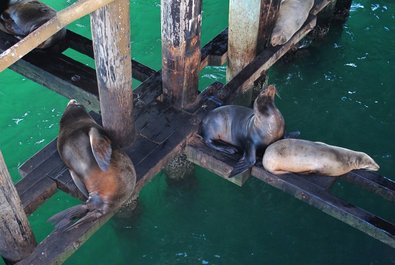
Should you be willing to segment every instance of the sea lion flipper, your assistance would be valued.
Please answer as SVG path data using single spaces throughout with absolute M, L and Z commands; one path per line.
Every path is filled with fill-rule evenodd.
M 81 180 L 75 172 L 71 170 L 69 170 L 71 176 L 74 182 L 77 187 L 85 197 L 86 198 L 90 197 L 89 196 L 88 192 L 85 186 Z
M 101 133 L 100 133 L 98 129 L 94 127 L 92 127 L 89 132 L 89 134 L 90 142 L 93 154 L 98 165 L 102 171 L 107 171 L 108 168 L 110 164 L 111 157 L 112 151 L 111 142 L 109 138 Z
M 244 157 L 240 159 L 236 164 L 228 177 L 231 178 L 248 170 L 251 165 L 251 163 L 249 163 Z
M 61 230 L 66 232 L 71 230 L 83 224 L 91 222 L 97 219 L 103 215 L 104 214 L 100 211 L 98 210 L 94 210 L 87 213 L 87 214 L 80 219 L 74 223 L 66 227 L 65 226 L 63 230 Z
M 58 230 L 62 230 L 66 229 L 73 220 L 74 219 L 80 218 L 86 214 L 88 210 L 87 206 L 84 204 L 80 204 L 67 209 L 60 212 L 54 215 L 47 220 L 47 222 L 54 224 L 56 229 Z
M 209 140 L 205 141 L 206 145 L 213 149 L 226 154 L 232 155 L 238 152 L 239 151 L 236 147 L 232 145 L 227 143 L 220 140 Z

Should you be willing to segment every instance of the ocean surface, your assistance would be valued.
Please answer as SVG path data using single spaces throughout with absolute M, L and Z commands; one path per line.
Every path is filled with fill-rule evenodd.
M 87 241 L 65 264 L 105 265 L 110 264 L 223 264 L 230 265 L 261 264 L 359 264 L 395 264 L 395 250 L 357 230 L 252 177 L 242 188 L 197 167 L 195 177 L 177 185 L 169 183 L 161 173 L 143 188 L 135 215 L 128 219 L 114 218 Z M 301 130 L 301 138 L 323 142 L 365 152 L 375 159 L 381 167 L 379 173 L 389 178 L 395 179 L 395 36 L 395 3 L 391 0 L 353 0 L 350 17 L 343 26 L 333 27 L 325 38 L 317 42 L 287 63 L 279 62 L 269 71 L 269 83 L 275 84 L 280 92 L 275 102 L 285 117 L 287 130 Z M 69 100 L 9 70 L 0 73 L 0 147 L 14 181 L 20 180 L 17 167 L 57 136 L 59 119 Z M 160 0 L 141 1 L 131 0 L 132 29 L 132 56 L 136 60 L 158 70 L 161 66 L 160 21 Z M 337 196 L 377 214 L 395 223 L 395 205 L 340 180 L 332 189 Z M 63 192 L 58 192 L 29 217 L 37 240 L 43 240 L 53 229 L 46 221 L 50 216 L 79 202 Z M 228 12 L 228 0 L 211 0 L 203 2 L 202 46 L 227 26 Z M 201 74 L 199 87 L 203 88 L 215 81 L 225 81 L 225 67 L 207 67 Z M 85 17 L 67 27 L 85 36 L 90 37 L 89 17 Z M 73 3 L 69 0 L 48 1 L 44 1 L 56 9 L 61 9 Z M 92 66 L 93 60 L 72 51 L 65 52 Z M 138 82 L 134 80 L 133 87 L 137 87 Z

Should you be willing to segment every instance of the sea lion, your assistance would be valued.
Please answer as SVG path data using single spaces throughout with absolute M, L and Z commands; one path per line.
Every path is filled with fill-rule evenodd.
M 243 152 L 242 158 L 238 161 L 229 177 L 231 177 L 243 172 L 256 163 L 256 150 L 262 150 L 271 143 L 283 137 L 284 133 L 284 120 L 282 115 L 273 102 L 276 94 L 276 86 L 270 85 L 267 89 L 262 91 L 254 101 L 253 110 L 244 106 L 232 105 L 221 106 L 211 111 L 202 121 L 201 133 L 206 144 L 210 147 L 227 154 L 233 154 L 239 151 Z
M 314 0 L 282 0 L 279 10 L 278 16 L 273 29 L 271 37 L 271 44 L 273 47 L 277 45 L 282 45 L 289 41 L 289 40 L 302 26 L 306 20 L 308 16 L 310 11 L 314 4 Z
M 56 16 L 56 11 L 48 6 L 38 1 L 30 0 L 11 0 L 2 8 L 6 9 L 0 13 L 0 30 L 12 35 L 19 39 L 23 38 L 32 32 L 55 16 Z M 62 29 L 38 46 L 37 48 L 43 49 L 52 46 L 65 37 L 66 29 L 62 27 Z
M 379 170 L 379 165 L 369 156 L 363 152 L 359 152 L 344 148 L 330 145 L 320 142 L 314 142 L 306 140 L 296 139 L 282 139 L 268 146 L 264 154 L 262 161 L 264 168 L 273 174 L 298 173 L 308 174 L 313 173 L 329 176 L 339 176 L 355 169 L 363 169 L 375 171 Z
M 55 225 L 57 229 L 68 230 L 82 223 L 88 222 L 108 213 L 113 209 L 122 205 L 131 195 L 136 183 L 136 173 L 132 162 L 124 152 L 112 145 L 110 138 L 106 133 L 102 127 L 98 125 L 86 111 L 85 108 L 74 100 L 70 100 L 60 121 L 60 129 L 57 144 L 58 153 L 68 168 L 74 182 L 81 192 L 88 198 L 84 205 L 78 205 L 57 214 L 48 220 Z M 73 224 L 72 221 L 77 218 L 82 218 Z

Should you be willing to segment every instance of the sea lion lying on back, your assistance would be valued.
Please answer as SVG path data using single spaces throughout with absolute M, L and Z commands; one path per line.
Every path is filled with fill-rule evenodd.
M 284 131 L 284 120 L 282 115 L 275 105 L 274 100 L 276 93 L 276 88 L 271 84 L 267 89 L 261 92 L 255 100 L 253 110 L 244 106 L 230 105 L 219 107 L 210 112 L 202 121 L 201 133 L 206 144 L 210 147 L 227 154 L 233 154 L 239 151 L 243 151 L 243 156 L 234 168 L 229 177 L 236 175 L 243 172 L 255 164 L 257 149 L 263 150 L 269 144 L 283 137 Z
M 86 111 L 84 107 L 76 102 L 75 100 L 71 100 L 68 104 L 66 109 L 60 121 L 60 129 L 57 144 L 58 151 L 61 158 L 69 169 L 70 173 L 75 184 L 87 198 L 86 204 L 78 205 L 57 214 L 48 220 L 55 224 L 57 229 L 68 230 L 80 224 L 94 220 L 120 206 L 130 197 L 134 189 L 136 181 L 136 173 L 132 162 L 124 152 L 112 146 L 110 138 L 105 132 L 103 128 L 96 123 Z M 72 221 L 77 218 L 82 218 L 73 224 Z
M 340 147 L 330 145 L 323 143 L 297 139 L 282 139 L 268 146 L 262 159 L 263 167 L 270 172 L 274 174 L 297 173 L 305 173 L 303 174 L 314 173 L 329 176 L 339 176 L 355 169 L 365 169 L 375 171 L 379 170 L 379 165 L 369 156 L 363 152 L 359 152 Z
M 310 11 L 314 4 L 314 0 L 282 0 L 281 5 L 280 3 L 279 13 L 272 32 L 271 39 L 271 45 L 273 46 L 282 45 L 289 41 L 289 40 L 302 26 L 308 17 Z
M 0 13 L 0 30 L 12 35 L 19 39 L 21 39 L 28 35 L 32 32 L 55 16 L 56 16 L 56 11 L 41 2 L 32 0 L 10 0 L 1 7 L 5 9 Z M 42 49 L 52 46 L 65 37 L 66 29 L 65 27 L 45 41 L 37 47 Z M 0 0 L 4 2 L 8 0 Z

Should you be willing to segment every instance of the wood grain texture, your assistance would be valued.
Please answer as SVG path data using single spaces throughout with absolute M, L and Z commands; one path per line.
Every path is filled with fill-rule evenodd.
M 0 151 L 0 236 L 0 255 L 10 262 L 15 262 L 21 260 L 32 252 L 36 244 L 31 228 L 19 197 L 6 166 L 2 153 Z

